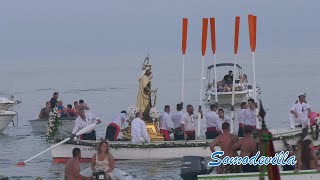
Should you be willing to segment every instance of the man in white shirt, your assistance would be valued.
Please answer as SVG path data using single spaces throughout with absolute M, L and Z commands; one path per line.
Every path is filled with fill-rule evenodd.
M 308 123 L 308 115 L 311 111 L 311 108 L 309 104 L 305 100 L 306 94 L 304 93 L 302 93 L 298 95 L 299 100 L 295 102 L 292 106 L 290 110 L 290 116 L 289 114 L 290 120 L 290 125 L 291 129 L 293 129 L 295 128 L 295 124 L 296 122 L 302 125 L 302 129 L 303 128 L 307 127 Z
M 254 99 L 249 99 L 248 102 L 248 107 L 244 112 L 245 119 L 244 120 L 244 125 L 250 125 L 253 130 L 256 129 L 256 121 L 257 117 L 255 108 L 255 103 Z
M 159 121 L 160 133 L 162 133 L 164 136 L 164 140 L 166 141 L 170 141 L 169 131 L 172 129 L 173 129 L 173 124 L 169 115 L 170 111 L 170 106 L 168 105 L 167 104 L 164 108 L 164 113 L 159 117 Z
M 180 123 L 181 123 L 181 127 L 184 133 L 184 136 L 185 140 L 195 140 L 195 132 L 197 116 L 193 113 L 194 110 L 192 105 L 188 105 L 187 107 L 187 111 L 183 116 Z M 202 114 L 200 110 L 201 117 L 202 119 Z
M 124 123 L 128 118 L 126 112 L 127 111 L 121 111 L 121 112 L 118 116 L 114 118 L 112 122 L 107 126 L 105 139 L 111 141 L 116 141 L 118 137 L 120 130 L 121 130 Z
M 237 119 L 239 123 L 238 137 L 244 137 L 244 130 L 245 122 L 244 124 L 245 120 L 245 115 L 244 113 L 245 111 L 248 107 L 247 102 L 242 102 L 241 105 L 241 109 L 238 113 L 237 115 Z
M 221 134 L 223 130 L 222 128 L 222 124 L 226 122 L 230 124 L 231 122 L 231 118 L 227 115 L 224 114 L 224 110 L 223 109 L 219 109 L 218 112 L 218 118 L 216 122 L 216 124 L 217 134 L 219 135 Z
M 182 106 L 180 103 L 176 105 L 177 112 L 174 113 L 171 117 L 173 123 L 174 129 L 174 136 L 175 140 L 184 140 L 184 136 L 181 126 L 181 118 L 183 117 Z
M 86 112 L 85 111 L 83 107 L 80 107 L 78 111 L 79 115 L 75 121 L 75 123 L 74 127 L 72 131 L 72 137 L 80 130 L 91 124 L 95 124 L 93 123 L 100 124 L 101 122 L 101 120 L 93 115 L 92 113 Z M 80 139 L 85 140 L 96 140 L 96 134 L 95 130 L 93 130 L 91 131 L 81 135 Z
M 219 117 L 216 111 L 217 111 L 217 106 L 216 108 L 215 104 L 211 104 L 210 107 L 210 111 L 205 114 L 206 123 L 207 127 L 206 135 L 206 139 L 215 139 L 218 135 L 216 127 L 216 121 L 217 121 Z
M 142 114 L 143 113 L 139 112 L 136 114 L 136 118 L 132 120 L 131 125 L 131 139 L 133 143 L 150 143 L 150 137 L 147 131 L 146 125 L 144 121 L 140 118 L 142 118 Z

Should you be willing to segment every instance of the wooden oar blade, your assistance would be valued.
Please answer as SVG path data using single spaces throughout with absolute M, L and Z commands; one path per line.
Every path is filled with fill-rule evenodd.
M 183 18 L 182 33 L 182 53 L 185 54 L 186 52 L 187 42 L 187 38 L 188 22 L 188 18 Z
M 78 136 L 90 131 L 93 130 L 96 125 L 97 124 L 91 124 L 82 129 L 78 132 L 75 134 Z
M 210 18 L 210 27 L 211 37 L 212 51 L 214 55 L 216 52 L 216 41 L 215 30 L 216 32 L 215 27 L 215 18 Z
M 252 20 L 253 18 L 253 52 L 257 51 L 256 50 L 256 40 L 257 26 L 256 28 L 257 24 L 257 16 L 253 16 Z
M 26 165 L 25 162 L 20 162 L 16 164 L 16 166 L 21 167 L 25 166 Z
M 234 44 L 234 54 L 237 54 L 238 50 L 239 33 L 240 21 L 240 17 L 238 16 L 236 16 L 235 23 L 235 29 Z
M 203 18 L 202 29 L 202 47 L 201 45 L 202 52 L 202 56 L 205 56 L 206 51 L 207 39 L 208 23 L 208 18 Z

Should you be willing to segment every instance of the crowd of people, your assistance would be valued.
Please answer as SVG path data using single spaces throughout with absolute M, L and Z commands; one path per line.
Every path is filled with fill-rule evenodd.
M 89 110 L 89 108 L 85 102 L 84 104 L 84 100 L 75 101 L 73 104 L 75 106 L 73 106 L 70 104 L 67 105 L 67 108 L 64 107 L 62 100 L 58 100 L 59 95 L 58 92 L 54 92 L 54 93 L 50 101 L 47 101 L 45 107 L 41 109 L 41 110 L 39 114 L 38 119 L 48 119 L 49 117 L 49 115 L 52 110 L 52 109 L 57 108 L 58 114 L 59 112 L 60 117 L 66 118 L 67 117 L 78 117 L 79 113 L 79 110 L 81 107 L 85 109 L 85 110 Z
M 232 91 L 233 81 L 233 76 L 234 78 L 233 71 L 230 70 L 224 77 L 222 80 L 217 82 L 217 92 L 228 92 Z M 235 91 L 240 91 L 244 90 L 246 85 L 247 85 L 248 82 L 247 75 L 245 74 L 241 75 L 240 74 L 238 81 L 236 78 L 235 83 L 237 84 L 235 88 Z
M 239 123 L 238 136 L 231 134 L 230 129 L 231 118 L 224 113 L 224 109 L 220 108 L 213 104 L 210 107 L 210 111 L 202 115 L 202 111 L 195 112 L 192 105 L 186 105 L 186 112 L 182 111 L 183 107 L 180 103 L 176 105 L 176 112 L 171 113 L 169 104 L 164 107 L 164 111 L 159 117 L 159 130 L 163 135 L 165 141 L 171 141 L 170 134 L 172 132 L 175 140 L 195 140 L 195 133 L 198 121 L 198 116 L 205 117 L 207 129 L 206 134 L 206 139 L 212 139 L 213 141 L 210 145 L 211 150 L 215 152 L 215 146 L 219 145 L 224 152 L 224 156 L 228 156 L 233 157 L 238 156 L 237 151 L 242 152 L 238 155 L 242 157 L 255 155 L 258 149 L 256 140 L 252 138 L 252 133 L 256 128 L 257 117 L 256 112 L 256 103 L 252 98 L 246 102 L 241 102 L 241 108 L 236 117 Z M 62 111 L 58 111 L 62 115 L 70 116 L 69 109 L 73 109 L 76 118 L 74 127 L 72 133 L 72 138 L 80 130 L 93 123 L 101 123 L 100 119 L 87 111 L 90 108 L 85 104 L 83 100 L 74 103 L 74 109 L 68 105 L 68 109 L 58 108 L 62 106 L 62 101 L 58 101 L 58 93 L 54 93 L 52 98 L 41 111 L 39 117 L 50 113 L 52 108 L 56 107 Z M 320 157 L 316 156 L 312 142 L 308 139 L 302 139 L 299 143 L 300 151 L 296 150 L 296 154 L 298 158 L 298 165 L 297 169 L 311 169 L 318 168 L 317 161 Z M 106 141 L 102 141 L 98 147 L 98 152 L 92 158 L 92 169 L 103 169 L 110 178 L 112 177 L 112 171 L 114 167 L 114 162 L 112 156 L 109 151 L 109 146 Z M 306 94 L 299 94 L 299 99 L 295 102 L 290 111 L 290 118 L 291 126 L 296 122 L 300 123 L 303 127 L 308 127 L 308 115 L 311 111 L 310 105 L 305 100 Z M 141 112 L 137 112 L 134 118 L 130 121 L 131 125 L 131 141 L 134 143 L 149 143 L 151 139 L 147 131 L 146 125 Z M 125 122 L 129 122 L 129 118 L 126 111 L 121 111 L 112 121 L 107 127 L 106 131 L 105 140 L 112 141 L 117 141 L 119 134 L 125 127 Z M 229 165 L 217 168 L 217 173 L 248 172 L 254 172 L 259 171 L 256 166 L 247 165 L 242 167 Z M 80 156 L 79 150 L 75 149 L 73 153 L 75 157 L 67 163 L 66 172 L 78 171 L 76 165 Z M 93 130 L 82 135 L 79 139 L 86 140 L 96 140 L 96 132 Z M 73 171 L 67 170 L 69 166 L 74 166 Z M 72 174 L 66 174 L 66 176 L 72 176 Z

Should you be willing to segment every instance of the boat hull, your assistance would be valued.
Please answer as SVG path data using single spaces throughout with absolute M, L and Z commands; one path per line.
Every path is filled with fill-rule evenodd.
M 33 132 L 38 133 L 46 133 L 47 131 L 48 120 L 44 119 L 38 120 L 38 119 L 36 120 L 29 120 L 29 122 L 32 128 Z M 69 134 L 71 134 L 72 130 L 74 126 L 74 120 L 76 119 L 72 118 L 74 119 L 65 119 L 61 120 L 62 122 L 62 126 L 59 127 L 59 131 L 61 134 L 61 132 Z
M 150 159 L 169 159 L 180 158 L 183 156 L 196 155 L 201 156 L 205 156 L 209 157 L 211 154 L 210 147 L 177 147 L 175 148 L 110 148 L 110 151 L 115 159 L 120 160 L 127 160 Z M 63 163 L 72 157 L 72 149 L 78 147 L 81 151 L 81 161 L 86 162 L 91 161 L 92 157 L 96 151 L 96 148 L 91 146 L 78 145 L 68 144 L 64 144 L 52 149 L 52 153 L 53 161 L 57 163 Z M 117 143 L 115 144 L 121 144 L 126 145 L 130 144 L 129 142 Z M 155 144 L 161 144 L 160 143 L 152 143 Z M 185 142 L 180 142 L 183 143 Z
M 245 102 L 252 97 L 253 97 L 253 90 L 249 89 L 251 90 L 242 91 L 238 92 L 240 91 L 235 92 L 235 104 L 240 104 L 243 102 Z M 232 102 L 232 92 L 219 92 L 217 93 L 218 101 L 219 105 L 230 105 Z M 210 93 L 212 94 L 206 96 L 205 103 L 206 104 L 214 104 L 215 102 L 215 92 Z
M 13 111 L 0 111 L 0 133 L 2 133 L 12 120 L 17 113 Z

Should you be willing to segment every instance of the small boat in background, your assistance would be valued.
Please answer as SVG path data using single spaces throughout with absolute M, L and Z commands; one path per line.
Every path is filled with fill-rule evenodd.
M 2 133 L 9 124 L 17 114 L 15 111 L 8 111 L 0 110 L 0 133 Z
M 230 91 L 225 91 L 225 87 L 226 83 L 225 84 L 224 80 L 220 81 L 217 80 L 217 77 L 214 77 L 214 69 L 220 67 L 228 67 L 233 68 L 234 64 L 235 63 L 218 63 L 220 64 L 216 64 L 216 66 L 212 65 L 208 66 L 207 71 L 207 83 L 205 91 L 205 104 L 215 104 L 215 97 L 216 91 L 215 89 L 216 83 L 218 87 L 217 92 L 217 98 L 219 105 L 231 105 L 232 99 L 232 88 L 228 86 L 228 87 Z M 235 104 L 239 104 L 243 102 L 246 102 L 248 99 L 253 98 L 253 85 L 252 85 L 247 82 L 247 75 L 242 73 L 242 67 L 238 64 L 236 64 L 238 76 L 236 76 L 236 72 L 233 72 L 233 77 L 236 78 L 235 81 Z M 261 92 L 259 86 L 257 86 L 256 94 L 260 94 Z
M 15 97 L 11 96 L 9 97 L 11 98 L 1 97 L 0 98 L 0 110 L 8 110 L 16 104 L 18 104 L 22 102 L 20 101 L 15 101 L 13 98 Z
M 47 133 L 48 119 L 37 119 L 33 120 L 29 120 L 29 122 L 32 128 L 33 132 L 38 133 Z M 61 118 L 62 124 L 59 128 L 59 133 L 67 134 L 71 134 L 72 130 L 74 126 L 74 122 L 76 118 Z

